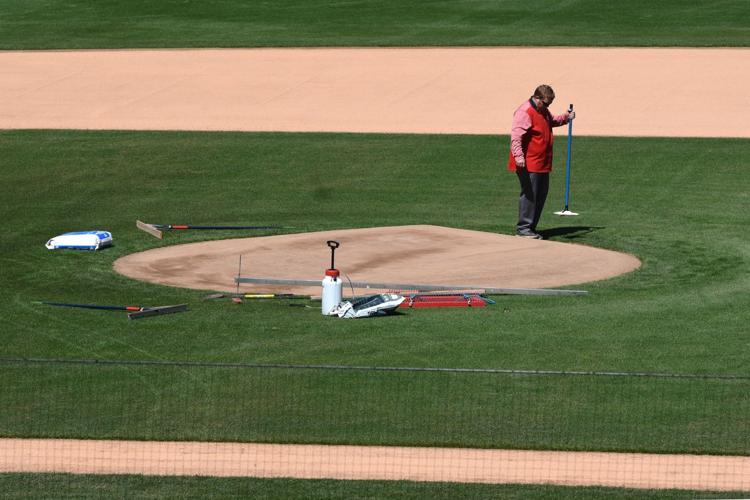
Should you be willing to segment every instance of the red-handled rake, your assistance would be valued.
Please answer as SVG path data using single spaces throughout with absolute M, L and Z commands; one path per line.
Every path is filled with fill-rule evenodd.
M 145 317 L 182 312 L 187 310 L 187 304 L 151 307 L 137 306 L 98 305 L 94 304 L 80 304 L 56 302 L 44 301 L 34 301 L 33 304 L 42 304 L 60 307 L 79 308 L 102 310 L 113 310 L 128 311 L 128 319 L 139 319 Z
M 155 224 L 147 223 L 137 220 L 136 223 L 137 228 L 146 232 L 162 240 L 164 231 L 179 230 L 262 230 L 281 229 L 281 226 L 211 226 L 178 224 Z

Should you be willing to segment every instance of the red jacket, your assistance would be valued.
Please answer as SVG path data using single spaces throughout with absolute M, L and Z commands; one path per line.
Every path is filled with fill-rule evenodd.
M 568 114 L 552 116 L 548 109 L 537 110 L 531 98 L 515 110 L 511 135 L 511 147 L 508 164 L 509 171 L 515 172 L 516 168 L 515 157 L 524 156 L 526 163 L 526 167 L 529 172 L 538 173 L 550 172 L 552 168 L 554 138 L 552 128 L 566 124 L 568 120 Z

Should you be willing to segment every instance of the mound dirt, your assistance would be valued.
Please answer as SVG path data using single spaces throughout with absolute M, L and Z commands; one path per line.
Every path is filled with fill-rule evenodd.
M 326 268 L 330 267 L 330 250 L 326 244 L 329 239 L 341 243 L 335 254 L 335 266 L 352 281 L 386 283 L 465 286 L 472 288 L 552 288 L 573 285 L 610 278 L 637 269 L 641 262 L 632 255 L 576 244 L 526 239 L 507 235 L 429 225 L 400 226 L 339 230 L 212 241 L 162 247 L 122 257 L 113 264 L 116 271 L 131 278 L 170 286 L 219 291 L 235 291 L 241 256 L 241 276 L 296 280 L 321 280 Z M 241 291 L 264 291 L 320 294 L 320 286 L 312 287 L 242 284 Z

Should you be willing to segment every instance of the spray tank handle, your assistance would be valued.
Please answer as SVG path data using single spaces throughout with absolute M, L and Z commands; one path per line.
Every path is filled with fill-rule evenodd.
M 331 248 L 331 264 L 330 269 L 335 269 L 334 261 L 334 257 L 335 249 L 339 247 L 340 243 L 336 241 L 333 240 L 329 240 L 326 242 L 329 248 Z

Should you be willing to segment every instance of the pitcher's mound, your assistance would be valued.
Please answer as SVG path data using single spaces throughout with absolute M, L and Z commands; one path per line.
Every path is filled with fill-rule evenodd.
M 480 288 L 549 288 L 583 283 L 609 278 L 637 269 L 641 262 L 632 255 L 575 244 L 525 239 L 513 236 L 428 225 L 403 226 L 343 230 L 213 241 L 163 247 L 125 256 L 114 263 L 115 271 L 135 279 L 178 287 L 233 292 L 242 255 L 241 276 L 282 279 L 320 280 L 331 263 L 331 253 L 325 241 L 334 240 L 341 243 L 335 254 L 335 266 L 352 281 L 369 282 L 450 285 L 471 285 Z M 293 292 L 303 294 L 320 294 L 320 287 L 288 287 L 242 284 L 239 291 Z

